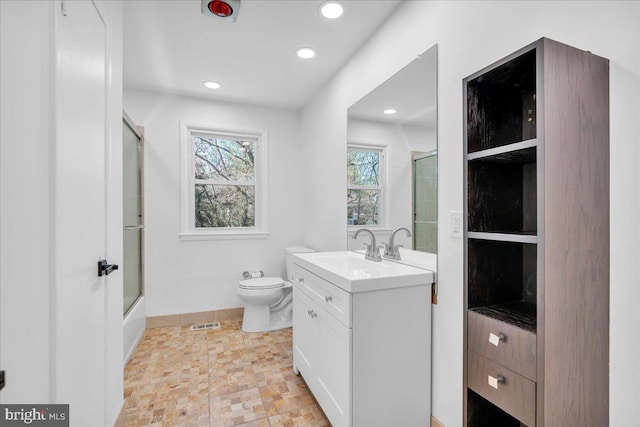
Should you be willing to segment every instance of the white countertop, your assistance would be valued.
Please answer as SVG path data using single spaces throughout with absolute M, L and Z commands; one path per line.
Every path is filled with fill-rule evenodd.
M 387 260 L 379 262 L 365 260 L 363 254 L 350 251 L 335 251 L 333 252 L 320 252 L 295 254 L 295 263 L 305 269 L 321 277 L 346 291 L 351 293 L 420 285 L 431 285 L 434 281 L 434 272 Z

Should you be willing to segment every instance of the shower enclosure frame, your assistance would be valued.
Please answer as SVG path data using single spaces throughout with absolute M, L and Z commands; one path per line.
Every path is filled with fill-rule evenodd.
M 138 167 L 139 179 L 140 215 L 139 224 L 135 227 L 140 229 L 140 250 L 139 257 L 140 273 L 139 277 L 140 283 L 140 288 L 137 296 L 126 309 L 123 309 L 123 318 L 127 316 L 145 294 L 145 225 L 144 180 L 144 150 L 145 144 L 144 131 L 144 127 L 136 125 L 123 109 L 123 126 L 126 126 L 138 137 L 140 146 L 139 151 L 139 160 Z M 125 231 L 132 228 L 123 222 L 123 268 L 125 268 L 124 251 L 124 235 Z M 123 169 L 123 187 L 124 185 L 124 167 Z M 123 294 L 125 284 L 123 282 Z

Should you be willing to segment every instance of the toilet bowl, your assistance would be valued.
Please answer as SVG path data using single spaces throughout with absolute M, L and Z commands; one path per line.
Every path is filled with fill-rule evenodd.
M 292 327 L 292 283 L 279 277 L 263 277 L 244 280 L 238 283 L 237 295 L 244 303 L 244 310 L 242 330 L 246 332 L 263 332 Z M 292 280 L 293 272 L 293 262 L 292 255 L 296 253 L 313 252 L 313 250 L 305 247 L 286 248 L 285 261 L 287 278 Z

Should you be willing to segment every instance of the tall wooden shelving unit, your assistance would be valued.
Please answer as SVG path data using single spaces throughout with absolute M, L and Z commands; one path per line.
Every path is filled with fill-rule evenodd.
M 465 125 L 465 315 L 464 418 L 467 426 L 573 426 L 608 425 L 609 283 L 609 60 L 545 38 L 464 79 Z

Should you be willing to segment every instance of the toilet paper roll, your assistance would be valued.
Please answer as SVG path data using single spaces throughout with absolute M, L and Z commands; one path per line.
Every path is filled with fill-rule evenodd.
M 250 271 L 245 271 L 243 272 L 243 276 L 245 279 L 256 278 L 264 277 L 264 272 L 260 270 L 256 270 L 249 272 Z

